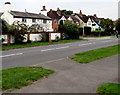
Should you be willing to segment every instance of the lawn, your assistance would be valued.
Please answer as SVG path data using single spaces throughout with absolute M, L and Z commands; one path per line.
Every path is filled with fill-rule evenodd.
M 97 94 L 98 93 L 101 95 L 120 95 L 120 84 L 112 83 L 106 83 L 101 85 L 100 85 L 97 90 Z
M 2 46 L 2 50 L 7 50 L 20 48 L 31 47 L 39 46 L 48 45 L 58 44 L 65 43 L 73 42 L 78 41 L 82 41 L 86 39 L 75 39 L 73 40 L 61 40 L 57 42 L 35 42 L 22 44 L 12 45 L 4 45 Z
M 72 57 L 69 57 L 72 59 L 80 63 L 87 63 L 100 59 L 105 58 L 110 56 L 115 55 L 119 53 L 120 53 L 120 51 L 118 51 L 118 47 L 120 47 L 120 45 L 114 45 L 116 46 L 111 46 L 103 48 L 92 50 L 80 53 L 76 54 Z
M 54 71 L 42 68 L 43 67 L 15 67 L 17 68 L 13 68 L 2 70 L 2 91 L 11 91 L 15 89 L 18 89 L 24 86 L 26 86 L 33 83 L 33 82 L 38 80 L 44 77 L 46 77 L 51 74 L 55 72 Z

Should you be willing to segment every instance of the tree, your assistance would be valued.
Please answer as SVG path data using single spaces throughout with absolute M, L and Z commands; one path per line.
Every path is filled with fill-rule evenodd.
M 103 19 L 100 24 L 103 29 L 105 30 L 106 34 L 111 34 L 113 32 L 114 24 L 112 20 L 110 19 Z
M 13 24 L 13 28 L 12 26 L 11 30 L 14 29 L 15 29 L 15 31 L 11 31 L 13 35 L 15 38 L 15 44 L 18 44 L 23 43 L 24 38 L 25 40 L 25 35 L 28 30 L 28 27 L 24 24 L 19 24 L 19 22 L 16 23 L 18 24 Z
M 0 34 L 7 34 L 9 31 L 7 25 L 8 25 L 6 21 L 2 19 L 0 19 Z
M 81 32 L 83 31 L 79 31 L 82 29 L 78 29 L 80 28 L 75 24 L 71 22 L 73 21 L 66 20 L 63 25 L 59 25 L 59 29 L 58 27 L 59 32 L 60 32 L 64 33 L 65 37 L 66 35 L 68 40 L 68 38 L 71 39 L 79 39 L 80 33 Z
M 120 21 L 117 21 L 116 25 L 116 29 L 118 32 L 119 35 L 120 33 Z
M 70 11 L 64 10 L 60 10 L 61 12 L 67 15 L 69 15 L 73 14 L 73 11 L 69 10 Z

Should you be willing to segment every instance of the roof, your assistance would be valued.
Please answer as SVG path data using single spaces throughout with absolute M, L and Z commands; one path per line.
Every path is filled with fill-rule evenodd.
M 82 16 L 78 15 L 80 14 L 75 14 L 85 23 L 87 23 L 89 17 L 84 15 Z
M 41 14 L 32 13 L 26 12 L 13 11 L 9 12 L 15 17 L 22 18 L 28 18 L 41 19 L 45 19 L 50 20 L 52 19 L 48 17 Z
M 79 22 L 79 20 L 74 16 L 70 16 L 74 22 Z
M 3 13 L 0 13 L 0 17 L 1 17 Z
M 53 19 L 57 19 L 57 20 L 61 19 L 62 15 L 57 11 L 54 11 L 52 10 L 48 12 L 47 15 L 48 16 Z
M 89 16 L 90 19 L 93 20 L 99 25 L 99 23 L 100 19 L 96 17 L 92 16 Z

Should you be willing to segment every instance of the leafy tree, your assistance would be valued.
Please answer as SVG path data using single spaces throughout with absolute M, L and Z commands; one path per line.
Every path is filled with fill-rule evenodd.
M 6 21 L 2 19 L 0 19 L 0 34 L 7 34 L 9 31 L 7 25 L 8 25 Z
M 76 24 L 72 23 L 72 21 L 66 20 L 63 25 L 59 25 L 58 31 L 59 29 L 59 31 L 65 33 L 63 34 L 67 36 L 67 40 L 68 38 L 71 39 L 79 39 L 80 33 L 81 32 L 79 28 Z
M 73 14 L 73 11 L 69 10 L 70 11 L 65 10 L 61 10 L 61 12 L 67 15 L 69 15 Z
M 120 35 L 120 21 L 117 21 L 116 25 L 116 29 Z
M 100 24 L 101 26 L 105 31 L 106 32 L 108 33 L 106 34 L 111 34 L 113 30 L 114 26 L 114 24 L 112 20 L 110 19 L 103 19 Z
M 13 32 L 13 36 L 15 37 L 15 43 L 18 44 L 23 43 L 23 40 L 26 38 L 24 37 L 26 32 L 28 31 L 28 27 L 24 24 L 19 24 L 19 21 L 16 25 L 12 24 L 15 25 L 10 29 L 13 30 L 14 30 L 14 26 L 15 27 L 15 31 L 10 31 Z

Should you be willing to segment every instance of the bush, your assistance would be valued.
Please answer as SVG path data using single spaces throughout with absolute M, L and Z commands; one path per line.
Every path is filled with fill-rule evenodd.
M 79 29 L 79 35 L 83 35 L 83 27 L 78 27 Z
M 76 24 L 72 23 L 72 21 L 66 20 L 63 25 L 59 25 L 59 26 L 58 30 L 59 28 L 59 32 L 62 32 L 69 37 L 66 38 L 73 39 L 79 39 L 81 29 L 80 31 L 79 28 Z
M 96 36 L 104 35 L 105 34 L 104 31 L 98 30 L 94 30 L 96 31 L 93 31 L 90 33 Z
M 90 35 L 91 33 L 91 27 L 86 26 L 85 25 L 84 30 L 85 35 Z

